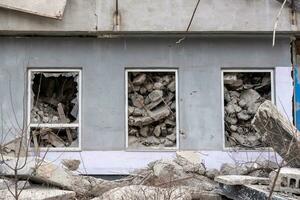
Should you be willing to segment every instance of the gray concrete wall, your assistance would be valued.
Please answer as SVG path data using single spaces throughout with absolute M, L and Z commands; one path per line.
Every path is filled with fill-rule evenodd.
M 180 137 L 180 149 L 221 150 L 223 146 L 221 95 L 221 68 L 271 68 L 277 66 L 290 66 L 289 38 L 279 38 L 276 46 L 271 48 L 271 38 L 188 38 L 178 45 L 175 39 L 157 38 L 102 39 L 84 38 L 2 38 L 0 40 L 0 100 L 2 104 L 5 121 L 15 124 L 10 103 L 8 79 L 11 78 L 13 102 L 18 119 L 22 120 L 22 99 L 27 67 L 36 68 L 62 68 L 82 67 L 82 142 L 83 150 L 125 150 L 125 80 L 124 73 L 126 68 L 139 68 L 162 67 L 178 69 L 179 81 L 179 104 L 180 128 L 186 133 L 186 137 Z
M 0 9 L 0 32 L 3 34 L 17 33 L 22 34 L 26 33 L 47 34 L 92 34 L 96 35 L 106 32 L 113 32 L 113 14 L 115 10 L 115 0 L 69 0 L 66 7 L 64 16 L 62 21 L 56 20 L 10 10 Z M 193 22 L 190 28 L 190 32 L 216 32 L 220 33 L 227 32 L 272 32 L 276 16 L 280 8 L 281 4 L 275 0 L 201 0 Z M 148 32 L 184 32 L 188 24 L 197 1 L 197 0 L 123 0 L 119 2 L 119 10 L 121 17 L 120 32 L 137 32 L 141 33 Z M 292 28 L 291 23 L 291 10 L 285 6 L 280 18 L 277 30 L 279 32 L 300 31 L 299 26 Z M 297 14 L 298 22 L 300 21 L 300 15 Z

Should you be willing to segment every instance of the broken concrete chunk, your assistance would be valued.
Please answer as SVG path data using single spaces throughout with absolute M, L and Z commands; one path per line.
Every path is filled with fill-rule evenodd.
M 292 168 L 284 167 L 280 169 L 277 180 L 275 184 L 274 191 L 285 192 L 287 192 L 300 195 L 298 194 L 300 194 L 299 182 L 300 184 L 300 169 L 296 168 Z M 273 170 L 270 174 L 270 183 L 269 188 L 272 188 L 273 184 L 274 184 L 276 175 L 278 172 L 278 170 L 274 171 Z
M 147 83 L 145 86 L 148 92 L 152 92 L 153 91 L 153 87 L 154 87 L 152 83 Z
M 234 175 L 227 175 L 223 176 L 217 176 L 214 180 L 220 183 L 227 185 L 250 185 L 257 184 L 268 185 L 270 181 L 269 182 L 269 178 L 255 177 L 250 176 Z
M 219 170 L 215 169 L 210 169 L 206 171 L 205 175 L 209 178 L 213 180 L 214 180 L 214 178 L 220 175 L 220 174 Z
M 226 102 L 230 102 L 231 100 L 231 98 L 229 92 L 225 86 L 224 87 L 224 99 Z
M 238 119 L 246 121 L 250 119 L 251 117 L 252 116 L 248 115 L 247 111 L 244 110 L 242 111 L 241 112 L 237 114 Z
M 48 187 L 35 186 L 33 187 L 32 187 L 22 190 L 18 199 L 21 200 L 55 200 L 64 200 L 75 199 L 76 193 L 72 191 L 62 190 L 54 188 Z M 6 200 L 16 200 L 8 190 L 0 190 L 0 197 Z
M 141 85 L 145 82 L 146 78 L 146 74 L 142 73 L 144 74 L 141 74 L 134 78 L 132 82 L 134 85 Z
M 165 87 L 164 86 L 161 82 L 156 82 L 155 84 L 154 82 L 154 86 L 153 89 L 156 90 L 161 90 Z
M 143 108 L 144 106 L 144 100 L 143 96 L 135 93 L 136 94 L 132 94 L 131 99 L 134 106 L 138 108 Z
M 141 86 L 140 91 L 141 94 L 145 94 L 147 91 L 148 90 L 144 87 L 142 87 Z
M 139 135 L 139 131 L 138 130 L 134 128 L 130 128 L 129 133 L 129 135 L 134 136 L 138 136 Z
M 143 127 L 140 129 L 140 135 L 144 137 L 147 137 L 149 133 L 149 127 L 147 126 Z
M 176 141 L 176 134 L 174 133 L 172 134 L 167 136 L 166 138 L 171 141 L 174 142 Z
M 160 90 L 155 90 L 151 92 L 148 96 L 148 98 L 149 98 L 151 102 L 156 101 L 162 98 L 163 94 L 164 93 Z
M 148 136 L 150 137 L 146 137 L 146 138 L 142 143 L 143 145 L 148 146 L 156 146 L 162 143 L 161 142 L 158 138 L 157 138 L 153 136 Z
M 175 92 L 176 88 L 176 83 L 177 82 L 173 81 L 168 85 L 168 89 L 172 92 Z
M 256 91 L 252 89 L 248 89 L 250 90 L 246 90 L 241 93 L 240 99 L 246 102 L 246 106 L 248 107 L 252 104 L 256 102 L 260 97 L 260 94 Z
M 153 133 L 156 137 L 159 137 L 161 134 L 161 129 L 160 125 L 157 125 L 154 130 Z
M 80 162 L 81 164 L 80 160 L 72 159 L 63 159 L 61 163 L 69 170 L 71 171 L 75 171 L 79 168 Z
M 269 145 L 292 167 L 300 167 L 300 159 L 299 155 L 300 149 L 299 143 L 300 139 L 300 134 L 298 130 L 293 126 L 292 122 L 289 122 L 277 109 L 272 103 L 271 101 L 265 101 L 259 108 L 257 112 L 252 121 L 252 124 L 255 128 L 257 132 L 261 135 L 263 142 Z M 294 149 L 290 152 L 289 149 Z
M 144 126 L 152 123 L 159 120 L 168 117 L 170 113 L 169 109 L 167 107 L 163 107 L 161 108 L 156 110 L 150 113 L 150 116 L 144 117 L 129 117 L 129 118 L 128 122 L 130 126 Z
M 132 186 L 127 186 L 119 188 L 116 188 L 105 193 L 102 196 L 99 200 L 113 199 L 114 200 L 134 199 L 143 200 L 155 199 L 164 200 L 191 200 L 192 198 L 188 191 L 186 189 L 178 188 L 163 188 L 155 187 L 140 185 L 130 185 Z
M 15 188 L 16 182 L 12 179 L 0 179 L 0 190 L 3 190 L 8 189 L 8 186 L 12 192 L 13 190 L 14 192 Z M 30 183 L 27 181 L 22 180 L 18 180 L 17 185 L 17 189 L 19 190 L 26 189 L 30 187 Z

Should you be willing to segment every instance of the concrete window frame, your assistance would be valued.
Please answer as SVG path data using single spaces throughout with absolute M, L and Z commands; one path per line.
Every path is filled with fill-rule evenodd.
M 45 127 L 52 128 L 76 128 L 78 132 L 78 147 L 52 147 L 48 148 L 44 147 L 39 147 L 39 151 L 41 152 L 45 152 L 49 151 L 52 152 L 75 151 L 81 151 L 82 147 L 82 123 L 81 125 L 82 117 L 82 69 L 80 68 L 31 68 L 27 70 L 27 120 L 28 128 L 27 132 L 28 138 L 29 140 L 31 128 L 47 128 Z M 32 100 L 31 96 L 32 73 L 34 72 L 49 73 L 53 72 L 58 73 L 78 73 L 78 122 L 76 123 L 59 123 L 55 124 L 47 123 L 37 124 L 31 123 L 31 100 Z M 29 151 L 34 151 L 34 147 L 29 146 Z
M 271 102 L 275 104 L 276 106 L 275 91 L 275 68 L 266 68 L 258 69 L 260 68 L 250 69 L 235 68 L 233 69 L 223 69 L 225 68 L 221 69 L 221 95 L 222 123 L 222 130 L 223 146 L 223 150 L 226 151 L 246 151 L 250 152 L 261 151 L 273 151 L 271 147 L 264 147 L 252 149 L 241 148 L 237 147 L 226 147 L 225 125 L 224 116 L 225 118 L 224 107 L 224 73 L 232 72 L 251 73 L 270 73 L 271 83 Z
M 179 81 L 178 74 L 178 69 L 174 68 L 165 68 L 161 67 L 157 68 L 152 68 L 148 67 L 150 68 L 125 68 L 125 120 L 125 151 L 132 152 L 169 152 L 178 151 L 180 148 L 180 139 L 179 135 L 180 131 L 179 116 L 179 105 L 178 96 L 179 98 L 178 91 L 179 87 L 178 86 L 178 79 Z M 129 128 L 128 123 L 128 73 L 130 73 L 131 72 L 174 72 L 175 74 L 176 90 L 175 94 L 176 102 L 176 145 L 175 147 L 167 148 L 168 147 L 162 148 L 130 148 L 128 145 L 128 132 Z

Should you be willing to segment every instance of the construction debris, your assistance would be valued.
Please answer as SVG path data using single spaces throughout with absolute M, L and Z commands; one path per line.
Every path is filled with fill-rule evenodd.
M 220 183 L 228 185 L 250 185 L 257 184 L 268 185 L 270 181 L 269 182 L 269 178 L 256 177 L 250 176 L 232 175 L 226 175 L 222 176 L 217 176 L 214 180 Z
M 269 196 L 270 194 L 268 189 L 267 186 L 261 185 L 225 185 L 221 183 L 220 182 L 220 187 L 219 194 L 228 198 L 228 199 L 235 200 L 269 200 Z M 273 193 L 273 194 L 270 200 L 296 200 L 300 199 L 298 197 L 283 193 Z
M 300 167 L 300 146 L 299 144 L 300 134 L 297 129 L 293 125 L 293 124 L 286 119 L 276 108 L 270 101 L 265 101 L 259 108 L 252 122 L 253 125 L 259 134 L 260 134 L 263 141 L 274 149 L 285 161 L 289 166 L 294 167 Z
M 271 74 L 267 72 L 225 72 L 223 77 L 224 83 L 224 115 L 225 127 L 226 143 L 226 147 L 234 147 L 245 148 L 249 149 L 268 146 L 262 141 L 260 134 L 255 131 L 251 125 L 251 121 L 253 118 L 260 104 L 267 100 L 271 100 Z
M 31 123 L 36 125 L 31 127 L 31 135 L 32 137 L 31 146 L 36 148 L 41 147 L 79 147 L 78 138 L 78 129 L 74 127 L 70 128 L 61 128 L 59 124 L 69 124 L 78 123 L 78 112 L 79 108 L 78 101 L 79 96 L 78 93 L 78 78 L 79 74 L 77 72 L 71 73 L 61 72 L 63 73 L 47 72 L 32 72 L 31 76 L 32 76 L 31 92 L 32 96 L 31 104 Z M 40 124 L 47 125 L 41 128 Z M 47 126 L 49 125 L 56 125 L 54 126 Z
M 131 175 L 122 179 L 110 181 L 92 177 L 75 175 L 71 170 L 76 170 L 80 164 L 80 160 L 64 160 L 62 162 L 66 169 L 62 168 L 40 158 L 32 157 L 23 157 L 19 158 L 3 156 L 2 164 L 0 164 L 0 172 L 5 178 L 16 177 L 13 167 L 18 161 L 18 167 L 22 166 L 18 171 L 17 179 L 26 181 L 28 178 L 30 182 L 45 184 L 63 189 L 74 191 L 77 198 L 86 197 L 100 200 L 109 198 L 118 199 L 126 194 L 130 200 L 137 197 L 140 199 L 154 197 L 165 198 L 165 194 L 170 194 L 170 190 L 175 192 L 171 195 L 178 195 L 180 197 L 174 196 L 170 199 L 196 199 L 221 200 L 223 196 L 236 200 L 268 199 L 275 178 L 276 169 L 280 165 L 268 160 L 257 159 L 255 162 L 246 162 L 238 165 L 230 164 L 223 164 L 220 171 L 213 169 L 207 170 L 205 166 L 202 162 L 197 152 L 186 151 L 176 153 L 176 158 L 159 160 L 149 163 L 147 168 L 141 169 L 136 171 Z M 265 101 L 259 108 L 253 120 L 257 133 L 261 134 L 262 141 L 271 146 L 282 155 L 287 164 L 297 166 L 297 151 L 299 154 L 298 143 L 298 133 L 294 127 L 277 111 L 270 101 Z M 274 193 L 271 199 L 276 200 L 290 199 L 289 200 L 299 199 L 299 186 L 300 174 L 299 169 L 282 168 L 277 180 Z M 290 143 L 292 150 L 288 151 L 280 149 L 288 146 Z M 147 126 L 142 127 L 146 133 L 151 127 Z M 151 138 L 160 139 L 153 135 L 150 137 L 142 137 L 147 139 Z M 139 83 L 145 78 L 141 77 L 136 81 Z M 67 134 L 64 135 L 64 141 L 68 140 Z M 277 143 L 272 143 L 275 138 Z M 295 160 L 290 160 L 293 155 Z M 265 140 L 272 141 L 267 143 Z
M 291 168 L 283 167 L 285 168 L 281 168 L 276 182 L 275 183 L 276 173 L 278 173 L 278 170 L 271 173 L 270 174 L 270 179 L 271 179 L 270 183 L 269 188 L 272 188 L 273 184 L 275 184 L 274 191 L 283 192 L 287 192 L 295 194 L 300 195 L 300 169 L 296 168 Z
M 23 189 L 18 199 L 21 200 L 68 200 L 75 199 L 76 193 L 72 191 L 61 190 L 56 188 L 44 187 L 38 186 L 34 186 L 29 188 Z M 7 190 L 0 190 L 0 195 L 1 199 L 10 200 L 15 200 L 15 196 L 14 198 L 11 193 Z
M 169 148 L 176 147 L 176 87 L 175 72 L 128 72 L 128 148 L 138 149 L 141 148 Z
M 148 186 L 140 185 L 130 185 L 132 186 L 127 186 L 113 189 L 103 194 L 101 198 L 97 198 L 93 200 L 122 200 L 126 199 L 131 200 L 131 199 L 146 200 L 152 199 L 167 200 L 192 200 L 192 197 L 187 189 L 178 187 L 172 188 L 161 188 Z
M 75 175 L 71 170 L 77 168 L 80 163 L 78 160 L 63 160 L 63 164 L 68 168 L 64 169 L 38 157 L 18 158 L 4 156 L 0 166 L 0 172 L 10 183 L 14 183 L 10 178 L 15 178 L 15 171 L 8 166 L 14 167 L 19 159 L 18 164 L 19 168 L 17 176 L 21 185 L 29 179 L 30 183 L 24 190 L 24 193 L 21 199 L 31 194 L 33 198 L 42 199 L 52 199 L 42 195 L 54 195 L 56 199 L 65 199 L 74 198 L 75 194 L 77 199 L 92 199 L 96 200 L 117 199 L 127 200 L 136 199 L 162 199 L 187 200 L 191 199 L 222 200 L 222 195 L 230 199 L 238 200 L 267 199 L 270 191 L 269 178 L 236 175 L 220 176 L 217 175 L 227 170 L 220 172 L 217 170 L 207 170 L 195 152 L 178 152 L 175 159 L 165 159 L 159 160 L 149 163 L 147 168 L 141 169 L 136 171 L 131 175 L 115 181 L 110 181 L 88 176 Z M 293 190 L 284 190 L 295 194 L 282 194 L 282 185 L 282 181 L 277 183 L 281 186 L 274 194 L 272 200 L 279 200 L 288 199 L 292 200 L 297 198 L 295 190 L 299 190 L 298 186 L 299 178 L 295 175 L 293 170 L 284 169 L 279 177 L 289 177 L 289 180 L 295 179 L 295 187 L 292 187 L 293 181 L 288 181 L 288 186 L 291 186 Z M 248 163 L 243 166 L 236 166 L 236 168 L 242 168 L 242 170 L 235 170 L 246 173 L 258 171 L 267 166 L 270 170 L 272 165 L 270 161 L 257 161 L 257 163 Z M 9 199 L 10 197 L 3 184 L 1 193 Z M 57 188 L 46 188 L 35 185 L 41 184 Z M 70 193 L 60 189 L 70 190 Z M 223 166 L 232 166 L 227 164 Z M 53 190 L 53 194 L 44 194 L 51 193 Z M 210 178 L 214 176 L 214 180 Z M 32 194 L 34 190 L 36 193 Z

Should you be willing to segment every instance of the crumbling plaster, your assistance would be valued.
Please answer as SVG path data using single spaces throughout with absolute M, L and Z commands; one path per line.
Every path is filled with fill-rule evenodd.
M 50 34 L 62 34 L 67 35 L 71 34 L 88 35 L 92 35 L 109 36 L 110 33 L 119 33 L 113 31 L 113 14 L 115 11 L 115 0 L 71 0 L 67 2 L 64 15 L 62 20 L 56 20 L 10 10 L 0 9 L 0 28 L 1 34 L 28 34 L 30 33 L 52 35 Z M 190 32 L 197 33 L 208 33 L 212 32 L 217 33 L 225 33 L 242 32 L 251 33 L 255 32 L 266 33 L 271 33 L 273 29 L 275 19 L 281 5 L 278 1 L 272 0 L 231 0 L 227 1 L 221 0 L 202 0 L 196 13 L 192 24 L 190 28 Z M 136 0 L 123 0 L 119 2 L 119 12 L 121 16 L 120 32 L 147 33 L 165 33 L 184 32 L 189 22 L 192 13 L 196 4 L 196 0 L 146 0 L 142 1 Z M 292 27 L 290 19 L 290 10 L 287 6 L 282 12 L 277 29 L 278 32 L 282 32 L 299 31 L 298 26 Z M 300 21 L 300 15 L 297 13 L 298 21 Z
M 228 38 L 201 38 L 187 39 L 180 45 L 175 44 L 176 40 L 163 38 L 149 39 L 134 38 L 126 39 L 57 38 L 0 38 L 0 58 L 1 74 L 11 74 L 13 99 L 18 119 L 22 120 L 22 104 L 23 90 L 26 76 L 26 67 L 35 68 L 82 68 L 82 150 L 125 150 L 125 82 L 124 74 L 126 68 L 148 68 L 155 67 L 178 68 L 179 102 L 179 127 L 183 133 L 179 139 L 179 148 L 184 149 L 211 150 L 223 150 L 221 91 L 221 68 L 270 68 L 278 66 L 290 66 L 289 39 L 279 39 L 275 47 L 271 48 L 271 40 L 267 38 L 232 39 Z M 3 104 L 4 110 L 11 118 L 5 117 L 12 120 L 9 95 L 1 95 L 0 99 Z M 8 75 L 2 75 L 0 89 L 2 93 L 8 94 Z

